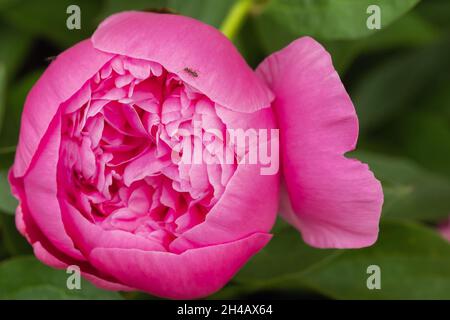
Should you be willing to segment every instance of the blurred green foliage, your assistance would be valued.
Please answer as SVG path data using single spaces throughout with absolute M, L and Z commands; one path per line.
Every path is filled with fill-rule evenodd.
M 409 221 L 396 220 L 382 222 L 380 236 L 376 244 L 368 248 L 352 250 L 315 250 L 301 242 L 298 232 L 290 227 L 285 226 L 278 231 L 270 243 L 238 273 L 233 284 L 216 294 L 213 298 L 231 298 L 237 295 L 249 295 L 261 290 L 272 291 L 295 290 L 299 288 L 307 289 L 331 298 L 342 299 L 450 299 L 450 245 L 432 230 Z M 366 284 L 367 277 L 367 267 L 375 264 L 381 268 L 381 290 L 368 290 Z M 289 255 L 285 250 L 289 244 Z
M 0 263 L 0 275 L 8 275 L 8 277 L 4 276 L 0 277 L 0 299 L 122 299 L 118 293 L 105 291 L 98 289 L 88 282 L 83 282 L 81 290 L 69 290 L 66 285 L 67 277 L 66 273 L 62 270 L 56 271 L 42 264 L 30 256 L 17 257 L 5 260 Z
M 384 185 L 385 202 L 379 240 L 373 247 L 355 250 L 321 250 L 312 248 L 303 243 L 299 233 L 280 220 L 275 228 L 273 240 L 241 270 L 231 283 L 210 298 L 230 298 L 249 297 L 269 291 L 281 297 L 307 296 L 342 299 L 440 298 L 450 299 L 450 245 L 437 234 L 435 226 L 450 213 L 450 0 L 254 0 L 254 6 L 241 29 L 233 41 L 251 66 L 255 68 L 263 58 L 303 35 L 315 36 L 330 52 L 335 65 L 352 97 L 360 119 L 360 137 L 358 151 L 348 155 L 366 161 Z M 8 170 L 12 163 L 20 125 L 20 116 L 27 93 L 49 63 L 48 59 L 77 42 L 90 36 L 100 21 L 112 13 L 124 10 L 149 10 L 162 9 L 194 17 L 216 27 L 221 25 L 235 0 L 0 0 L 0 298 L 113 299 L 122 296 L 92 287 L 87 281 L 83 281 L 83 290 L 72 292 L 64 289 L 67 276 L 64 271 L 53 270 L 44 266 L 31 256 L 31 249 L 15 229 L 13 214 L 17 203 L 10 195 L 7 179 Z M 374 263 L 382 268 L 382 290 L 368 290 L 366 286 L 366 268 Z M 366 8 L 374 3 L 381 7 L 382 30 L 369 30 L 365 24 L 367 17 Z M 66 7 L 73 4 L 81 7 L 81 30 L 67 30 L 66 25 Z M 146 298 L 141 294 L 123 294 L 124 298 Z

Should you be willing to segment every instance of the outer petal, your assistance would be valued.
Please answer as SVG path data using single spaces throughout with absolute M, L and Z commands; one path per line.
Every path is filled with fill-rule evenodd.
M 307 36 L 295 41 L 284 49 L 270 56 L 258 67 L 257 72 L 269 85 L 276 95 L 276 99 L 273 105 L 278 118 L 280 130 L 282 167 L 290 201 L 284 201 L 282 215 L 291 223 L 301 231 L 304 239 L 310 245 L 323 248 L 332 247 L 342 248 L 363 247 L 373 244 L 377 239 L 378 225 L 383 199 L 381 186 L 365 164 L 345 158 L 344 154 L 354 149 L 357 140 L 358 128 L 357 117 L 352 103 L 332 65 L 329 54 L 315 41 Z
M 45 248 L 40 242 L 33 243 L 33 248 L 35 256 L 41 261 L 47 265 L 59 269 L 64 269 L 68 267 L 71 263 L 64 262 L 53 255 L 48 251 Z M 117 283 L 113 281 L 104 279 L 97 276 L 91 273 L 85 271 L 81 269 L 81 272 L 84 277 L 100 288 L 108 290 L 117 291 L 131 291 L 135 289 L 129 287 L 122 284 Z
M 39 149 L 38 154 L 29 171 L 23 178 L 23 195 L 20 201 L 26 201 L 29 213 L 45 237 L 60 251 L 76 259 L 83 260 L 83 257 L 65 231 L 62 220 L 60 207 L 58 202 L 57 169 L 59 157 L 60 135 L 60 119 L 59 114 L 54 120 L 50 126 L 49 131 L 43 140 Z
M 77 44 L 59 55 L 47 69 L 34 86 L 28 95 L 26 100 L 22 117 L 21 128 L 18 147 L 13 170 L 15 176 L 19 177 L 24 175 L 39 144 L 57 111 L 60 105 L 78 91 L 88 79 L 92 77 L 112 56 L 94 49 L 90 41 L 86 40 Z
M 269 89 L 256 76 L 229 40 L 214 28 L 198 21 L 187 17 L 168 14 L 157 14 L 145 12 L 123 12 L 107 18 L 99 27 L 92 37 L 94 47 L 105 52 L 114 53 L 158 62 L 168 70 L 176 74 L 183 80 L 205 94 L 214 101 L 228 108 L 243 112 L 252 112 L 262 108 L 268 107 L 273 98 Z
M 229 242 L 238 239 L 244 238 L 255 232 L 268 232 L 272 227 L 275 221 L 278 203 L 279 179 L 279 174 L 271 175 L 260 175 L 261 166 L 253 164 L 240 164 L 237 169 L 232 178 L 227 185 L 224 193 L 220 199 L 207 215 L 205 221 L 186 232 L 170 244 L 170 249 L 176 252 L 182 252 L 188 249 L 200 246 L 205 246 Z
M 61 205 L 62 211 L 62 217 L 67 234 L 69 235 L 76 245 L 85 256 L 88 256 L 92 249 L 97 247 L 112 248 L 130 248 L 148 251 L 165 251 L 164 247 L 159 243 L 131 233 L 119 230 L 105 230 L 84 218 L 82 214 L 75 208 L 63 200 Z
M 119 283 L 107 275 L 106 278 L 102 278 L 95 269 L 88 265 L 83 261 L 75 260 L 61 252 L 58 252 L 43 236 L 37 228 L 30 216 L 25 217 L 21 205 L 19 205 L 16 210 L 16 224 L 19 231 L 32 245 L 35 256 L 42 262 L 47 265 L 56 268 L 66 268 L 70 265 L 77 265 L 81 268 L 81 272 L 83 276 L 97 286 L 109 290 L 116 290 L 125 291 L 136 290 Z
M 133 249 L 114 249 L 98 248 L 91 251 L 90 260 L 93 265 L 129 285 L 158 296 L 180 299 L 204 297 L 218 290 L 246 263 L 249 258 L 267 244 L 271 235 L 258 233 L 234 242 L 213 246 L 190 250 L 178 255 L 165 252 L 149 252 Z

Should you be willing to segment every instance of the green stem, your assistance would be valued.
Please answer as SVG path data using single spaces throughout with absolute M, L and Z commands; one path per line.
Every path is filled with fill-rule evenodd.
M 241 27 L 250 10 L 252 6 L 253 0 L 237 0 L 233 6 L 222 24 L 220 29 L 225 36 L 231 40 L 233 40 L 236 35 Z

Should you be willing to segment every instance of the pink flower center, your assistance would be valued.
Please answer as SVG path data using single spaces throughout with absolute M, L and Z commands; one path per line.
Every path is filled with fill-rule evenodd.
M 174 149 L 181 155 L 186 148 L 193 148 L 195 128 L 200 127 L 203 135 L 202 143 L 208 156 L 214 158 L 216 150 L 224 145 L 221 140 L 225 135 L 226 127 L 216 113 L 214 103 L 207 97 L 182 81 L 174 74 L 169 72 L 157 63 L 118 56 L 107 64 L 65 104 L 62 125 L 61 161 L 59 166 L 60 180 L 71 202 L 86 218 L 108 230 L 122 230 L 159 241 L 167 248 L 170 243 L 184 232 L 204 221 L 209 210 L 220 199 L 226 185 L 236 169 L 236 165 L 217 162 L 212 164 L 202 163 L 187 164 L 174 162 L 171 155 Z M 185 135 L 180 135 L 180 131 L 193 133 L 188 140 Z

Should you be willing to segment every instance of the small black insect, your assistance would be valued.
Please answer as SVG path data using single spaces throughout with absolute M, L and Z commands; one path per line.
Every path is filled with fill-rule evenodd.
M 56 60 L 57 56 L 50 56 L 44 59 L 46 60 L 44 61 L 51 62 L 53 61 Z
M 195 71 L 187 67 L 183 69 L 185 70 L 184 71 L 193 77 L 196 77 L 194 78 L 198 77 L 198 73 Z

